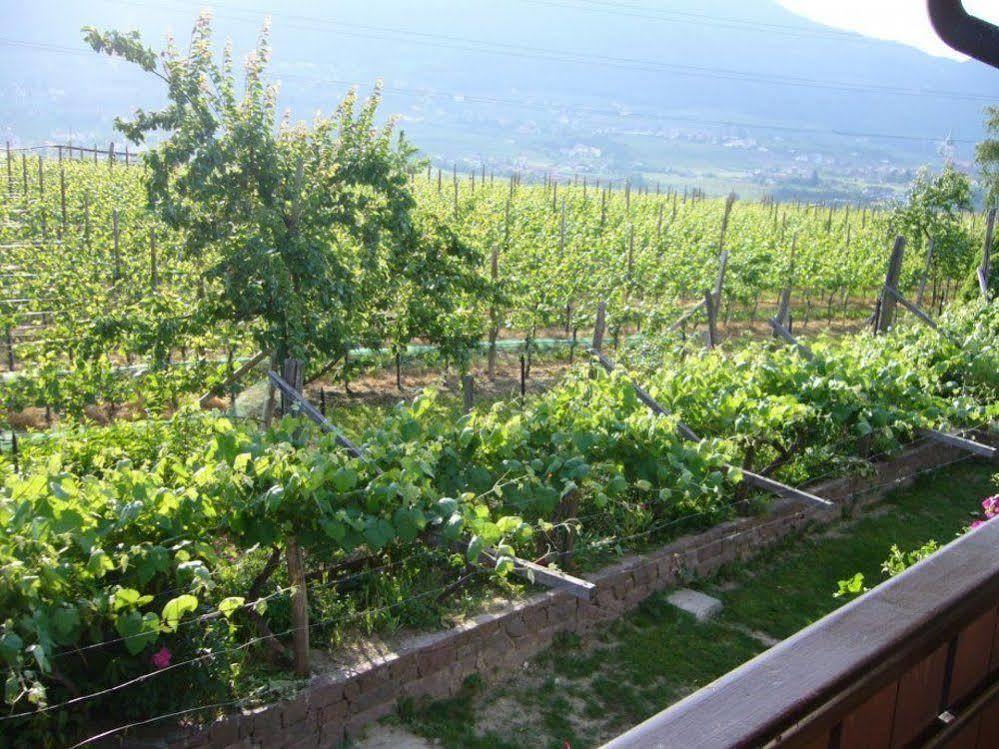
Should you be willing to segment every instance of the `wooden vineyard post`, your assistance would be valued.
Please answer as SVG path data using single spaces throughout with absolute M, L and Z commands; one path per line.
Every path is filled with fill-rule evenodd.
M 789 331 L 791 330 L 790 309 L 791 286 L 787 285 L 780 293 L 777 313 L 774 319 L 781 327 Z M 774 337 L 780 337 L 775 329 Z
M 719 243 L 719 253 L 721 254 L 724 249 L 724 242 L 731 213 L 737 197 L 735 193 L 731 192 L 726 199 L 720 232 Z
M 711 290 L 705 288 L 704 293 L 704 303 L 707 320 L 706 341 L 708 349 L 713 349 L 717 342 L 717 332 L 716 328 L 717 318 L 717 305 Z
M 474 376 L 470 374 L 462 375 L 462 391 L 464 412 L 469 413 L 473 410 L 474 404 Z
M 980 287 L 982 294 L 986 301 L 989 301 L 989 282 L 991 270 L 991 251 L 993 242 L 996 217 L 996 207 L 991 207 L 988 212 L 985 236 L 983 248 L 983 256 L 982 263 L 978 271 L 978 278 Z
M 890 257 L 884 286 L 879 297 L 875 313 L 874 326 L 875 333 L 885 333 L 894 323 L 897 298 L 888 292 L 888 288 L 897 289 L 902 266 L 905 244 L 905 238 L 899 234 L 895 240 L 892 252 Z
M 38 184 L 38 192 L 39 198 L 44 198 L 44 179 L 43 156 L 40 152 L 37 158 Z
M 606 323 L 605 321 L 606 315 L 606 302 L 600 301 L 598 304 L 592 340 L 592 349 L 599 353 L 602 351 L 603 341 Z
M 520 356 L 520 394 L 522 398 L 526 395 L 526 356 L 522 353 Z
M 299 360 L 292 358 L 288 358 L 283 362 L 282 373 L 282 377 L 292 388 L 301 393 L 303 386 L 303 369 Z M 281 415 L 285 416 L 291 413 L 295 405 L 293 400 L 286 394 L 282 392 L 281 401 Z
M 719 260 L 719 270 L 713 294 L 714 303 L 716 310 L 720 306 L 723 290 L 728 259 L 728 251 L 722 251 Z
M 304 567 L 303 553 L 295 536 L 291 535 L 286 541 L 286 556 L 289 579 L 294 588 L 291 599 L 292 611 L 294 666 L 296 677 L 305 678 L 310 675 L 309 650 L 309 622 L 307 588 Z
M 9 196 L 13 194 L 13 182 L 12 159 L 12 154 L 10 141 L 6 141 L 6 164 L 8 187 Z
M 7 350 L 8 370 L 14 372 L 16 363 L 15 358 L 13 338 L 12 328 L 9 324 L 5 330 L 5 341 Z

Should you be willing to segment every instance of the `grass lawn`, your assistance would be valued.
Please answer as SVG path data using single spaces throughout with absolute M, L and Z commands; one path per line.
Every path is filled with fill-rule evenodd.
M 666 603 L 666 593 L 651 597 L 637 610 L 583 644 L 577 636 L 565 635 L 553 648 L 526 664 L 520 673 L 488 688 L 472 677 L 461 695 L 447 701 L 401 705 L 397 721 L 423 745 L 462 748 L 550 747 L 558 749 L 596 746 L 702 686 L 841 605 L 845 601 L 833 597 L 838 581 L 861 571 L 870 587 L 885 579 L 880 568 L 893 544 L 910 551 L 933 539 L 945 544 L 970 523 L 982 499 L 995 490 L 995 466 L 969 461 L 921 478 L 914 487 L 896 492 L 857 518 L 836 524 L 821 534 L 793 539 L 744 566 L 728 569 L 714 579 L 694 586 L 723 600 L 724 612 L 712 622 L 701 624 Z

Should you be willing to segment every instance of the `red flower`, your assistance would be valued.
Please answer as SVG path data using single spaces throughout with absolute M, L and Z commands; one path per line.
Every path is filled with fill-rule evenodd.
M 162 648 L 151 656 L 152 665 L 157 669 L 164 669 L 170 665 L 171 658 L 171 654 L 167 647 L 163 646 Z

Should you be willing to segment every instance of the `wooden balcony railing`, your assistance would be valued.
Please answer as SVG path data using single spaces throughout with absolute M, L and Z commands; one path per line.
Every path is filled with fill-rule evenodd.
M 922 746 L 933 747 L 999 749 L 999 519 L 966 534 L 926 560 L 848 604 L 614 740 L 604 749 L 649 748 L 793 747 L 803 749 L 873 749 Z

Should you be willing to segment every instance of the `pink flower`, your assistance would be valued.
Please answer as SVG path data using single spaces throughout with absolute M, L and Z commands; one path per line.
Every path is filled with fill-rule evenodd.
M 986 521 L 982 520 L 976 520 L 971 523 L 970 527 L 971 531 L 985 524 Z
M 167 647 L 163 646 L 162 648 L 151 656 L 152 665 L 157 669 L 164 669 L 170 665 L 171 658 L 171 654 Z
M 982 507 L 987 518 L 990 519 L 999 515 L 999 495 L 994 495 L 982 501 Z

